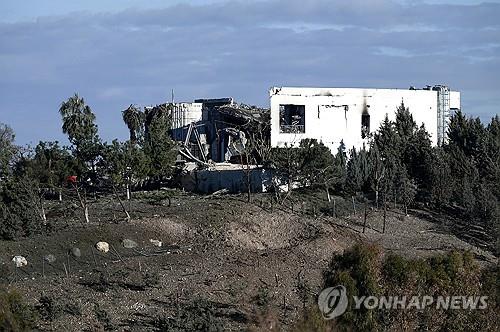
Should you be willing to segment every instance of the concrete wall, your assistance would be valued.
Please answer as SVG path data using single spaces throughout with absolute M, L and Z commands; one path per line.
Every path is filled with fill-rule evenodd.
M 181 128 L 192 123 L 202 120 L 202 103 L 174 103 L 172 110 L 172 129 Z
M 414 119 L 419 126 L 423 123 L 431 136 L 432 144 L 437 145 L 437 92 L 425 90 L 379 89 L 331 88 L 272 88 L 270 92 L 271 114 L 271 146 L 280 148 L 286 144 L 295 144 L 306 138 L 313 138 L 321 141 L 335 153 L 342 139 L 348 149 L 354 147 L 361 148 L 363 143 L 368 144 L 368 140 L 362 138 L 361 125 L 362 112 L 368 112 L 370 116 L 370 133 L 376 131 L 387 115 L 390 120 L 395 120 L 395 111 L 402 101 L 412 114 Z M 305 133 L 280 133 L 280 106 L 285 104 L 305 105 Z M 458 92 L 453 92 L 450 98 L 451 107 L 460 105 L 460 96 Z

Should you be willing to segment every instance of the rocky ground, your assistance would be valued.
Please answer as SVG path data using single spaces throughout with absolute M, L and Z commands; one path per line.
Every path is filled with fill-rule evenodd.
M 291 326 L 307 302 L 313 301 L 322 284 L 322 274 L 333 254 L 339 253 L 357 241 L 374 241 L 387 250 L 411 257 L 424 256 L 453 249 L 471 250 L 482 264 L 496 263 L 497 258 L 490 253 L 465 242 L 450 234 L 448 223 L 434 221 L 427 211 L 411 211 L 407 217 L 398 210 L 387 211 L 386 230 L 383 234 L 383 211 L 367 208 L 367 226 L 363 234 L 364 212 L 361 207 L 355 216 L 351 213 L 340 218 L 332 218 L 319 211 L 304 208 L 304 204 L 296 204 L 293 209 L 269 204 L 269 196 L 256 195 L 252 204 L 246 203 L 244 196 L 203 197 L 177 194 L 168 205 L 168 200 L 139 196 L 130 203 L 132 221 L 124 223 L 119 204 L 108 198 L 98 199 L 91 209 L 92 223 L 81 224 L 78 210 L 64 209 L 53 203 L 53 232 L 18 241 L 0 241 L 0 281 L 18 290 L 29 302 L 38 306 L 42 319 L 38 329 L 59 331 L 104 330 L 137 331 L 152 330 L 192 330 L 218 327 L 225 330 L 260 329 L 271 321 L 278 321 L 286 328 Z M 26 257 L 29 265 L 15 269 L 10 259 L 17 254 Z M 95 244 L 100 241 L 108 242 L 111 250 L 106 253 L 95 250 Z M 138 247 L 128 249 L 123 246 L 123 239 L 133 240 Z M 68 251 L 79 247 L 81 255 L 77 258 Z M 44 262 L 43 256 L 53 254 L 55 262 Z M 150 239 L 163 241 L 161 247 L 155 246 Z

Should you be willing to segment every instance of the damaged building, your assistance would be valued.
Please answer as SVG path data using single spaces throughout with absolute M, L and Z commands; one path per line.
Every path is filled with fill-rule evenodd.
M 431 137 L 433 145 L 441 144 L 445 141 L 450 113 L 460 109 L 460 92 L 452 91 L 446 86 L 437 85 L 432 87 L 428 86 L 422 89 L 368 89 L 346 88 L 317 88 L 275 87 L 270 90 L 271 116 L 271 147 L 282 147 L 286 145 L 296 145 L 303 139 L 309 138 L 321 141 L 335 153 L 342 139 L 348 148 L 352 147 L 361 148 L 366 145 L 371 134 L 379 128 L 386 116 L 391 120 L 395 120 L 396 109 L 403 103 L 409 110 L 418 126 L 424 124 Z
M 260 151 L 270 146 L 270 131 L 269 110 L 257 108 L 235 103 L 232 98 L 221 98 L 219 99 L 198 99 L 191 103 L 170 103 L 171 124 L 171 134 L 174 140 L 180 143 L 178 163 L 184 166 L 183 171 L 179 178 L 182 187 L 190 191 L 213 192 L 223 189 L 233 192 L 246 191 L 249 185 L 253 192 L 266 191 L 266 183 L 270 181 L 270 173 L 257 165 L 263 160 Z

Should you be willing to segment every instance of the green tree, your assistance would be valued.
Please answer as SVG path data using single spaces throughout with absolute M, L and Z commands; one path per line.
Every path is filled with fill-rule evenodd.
M 95 180 L 97 176 L 95 172 L 96 163 L 101 152 L 101 141 L 98 135 L 98 128 L 95 122 L 95 116 L 89 106 L 85 104 L 84 99 L 80 97 L 76 94 L 63 102 L 59 110 L 63 123 L 62 129 L 64 133 L 68 135 L 69 140 L 75 149 L 74 153 L 80 164 L 81 172 L 85 174 L 92 179 Z
M 347 177 L 347 158 L 346 147 L 342 139 L 336 153 L 334 160 L 334 165 L 335 171 L 338 175 L 338 180 L 335 186 L 338 191 L 344 191 Z
M 71 97 L 66 101 L 63 102 L 59 110 L 62 117 L 63 123 L 62 130 L 63 128 L 63 133 L 67 134 L 71 143 L 78 147 L 80 147 L 82 143 L 95 140 L 97 138 L 98 130 L 97 126 L 95 123 L 95 116 L 91 109 L 79 95 L 75 93 L 75 95 Z
M 149 176 L 160 179 L 170 176 L 172 174 L 176 156 L 176 144 L 171 138 L 169 132 L 171 128 L 171 120 L 169 114 L 169 108 L 164 105 L 159 105 L 145 112 L 145 140 L 144 151 L 150 162 Z
M 14 140 L 15 136 L 14 132 L 11 127 L 5 124 L 0 123 L 0 181 L 4 177 L 8 175 L 13 158 L 16 153 L 17 148 L 14 144 Z
M 122 111 L 122 117 L 129 130 L 130 142 L 133 144 L 142 142 L 144 133 L 145 114 L 141 110 L 135 106 L 131 104 L 126 110 Z

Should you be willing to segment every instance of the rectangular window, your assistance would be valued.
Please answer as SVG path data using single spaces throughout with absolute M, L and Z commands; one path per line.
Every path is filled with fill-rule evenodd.
M 370 117 L 369 113 L 365 111 L 366 112 L 363 112 L 361 119 L 361 136 L 363 139 L 368 137 L 370 133 Z
M 280 105 L 280 133 L 305 133 L 305 105 Z

